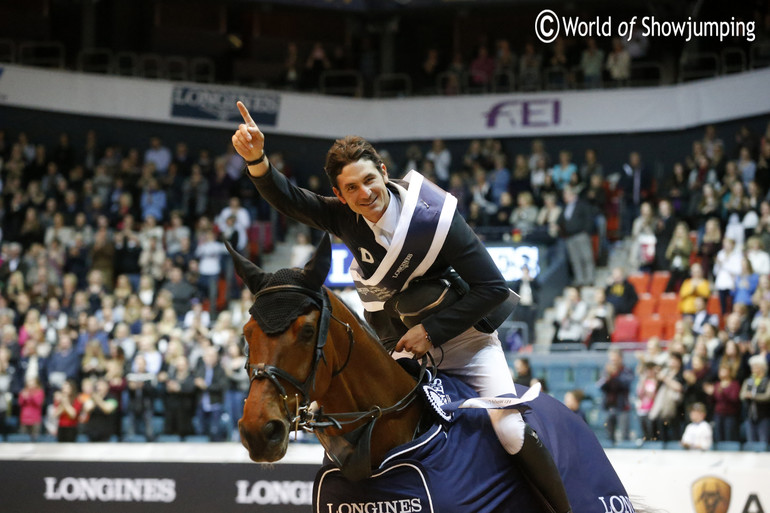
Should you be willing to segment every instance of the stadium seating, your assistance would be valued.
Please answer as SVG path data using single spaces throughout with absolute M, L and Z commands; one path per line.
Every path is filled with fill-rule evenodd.
M 639 300 L 633 310 L 633 314 L 637 317 L 641 319 L 647 318 L 653 314 L 657 305 L 657 298 L 648 293 L 639 294 Z
M 640 299 L 642 295 L 647 293 L 649 289 L 651 277 L 650 273 L 631 273 L 627 278 L 629 282 L 633 285 L 635 290 Z
M 670 272 L 666 271 L 655 271 L 652 275 L 652 279 L 650 285 L 650 292 L 653 296 L 658 297 L 665 292 L 668 285 L 670 278 Z
M 615 329 L 612 334 L 611 338 L 612 342 L 634 342 L 638 341 L 640 324 L 638 319 L 632 315 L 618 315 L 615 320 Z
M 640 325 L 639 328 L 639 341 L 645 342 L 652 337 L 662 338 L 663 335 L 664 321 L 660 315 L 654 314 L 646 317 L 640 317 L 639 320 Z

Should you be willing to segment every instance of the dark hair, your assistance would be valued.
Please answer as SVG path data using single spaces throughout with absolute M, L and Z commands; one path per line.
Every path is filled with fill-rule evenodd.
M 336 140 L 327 153 L 326 163 L 324 169 L 330 182 L 333 187 L 337 187 L 337 177 L 345 166 L 363 159 L 373 162 L 376 168 L 380 170 L 383 163 L 381 158 L 370 142 L 359 136 L 347 136 L 343 138 Z

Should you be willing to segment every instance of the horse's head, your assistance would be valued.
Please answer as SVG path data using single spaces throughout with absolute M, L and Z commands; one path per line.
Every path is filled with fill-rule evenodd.
M 255 296 L 255 301 L 250 310 L 251 318 L 244 327 L 244 335 L 247 346 L 247 368 L 251 382 L 242 417 L 238 423 L 242 442 L 253 461 L 277 461 L 285 455 L 291 428 L 290 421 L 296 417 L 299 408 L 306 407 L 315 388 L 321 384 L 316 382 L 316 370 L 320 360 L 324 358 L 323 351 L 328 328 L 328 300 L 321 287 L 330 268 L 331 253 L 329 237 L 325 236 L 312 258 L 303 269 L 284 269 L 268 274 L 227 245 L 235 263 L 236 272 Z

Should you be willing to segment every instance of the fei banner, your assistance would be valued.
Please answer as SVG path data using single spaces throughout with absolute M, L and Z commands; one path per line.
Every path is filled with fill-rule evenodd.
M 0 67 L 0 105 L 93 116 L 232 129 L 241 121 L 235 103 L 239 98 L 246 103 L 255 120 L 266 133 L 331 139 L 348 134 L 359 134 L 377 142 L 423 140 L 435 138 L 531 137 L 536 136 L 671 131 L 770 113 L 770 96 L 766 93 L 770 78 L 770 68 L 672 86 L 600 90 L 387 99 L 357 99 L 284 92 L 211 84 L 198 84 L 97 75 L 5 65 Z

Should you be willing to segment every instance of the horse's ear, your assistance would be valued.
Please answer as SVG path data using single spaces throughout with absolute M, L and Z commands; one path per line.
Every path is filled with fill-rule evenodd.
M 265 272 L 252 262 L 236 251 L 226 239 L 222 238 L 222 241 L 233 259 L 236 274 L 242 279 L 252 294 L 256 294 L 261 289 L 265 276 Z
M 325 233 L 311 258 L 305 266 L 303 272 L 305 276 L 309 281 L 311 286 L 320 289 L 324 282 L 329 272 L 331 264 L 331 245 L 329 233 Z

